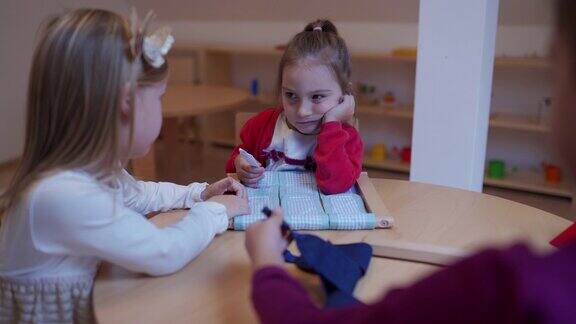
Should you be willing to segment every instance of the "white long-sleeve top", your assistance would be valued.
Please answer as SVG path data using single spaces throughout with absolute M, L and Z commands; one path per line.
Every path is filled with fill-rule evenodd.
M 188 186 L 182 186 L 170 183 L 137 182 L 125 172 L 115 190 L 103 185 L 89 174 L 81 171 L 63 171 L 42 179 L 29 189 L 18 205 L 4 217 L 0 229 L 0 277 L 17 279 L 60 278 L 94 274 L 100 261 L 104 260 L 134 271 L 157 275 L 169 274 L 178 270 L 199 254 L 209 243 L 216 234 L 225 231 L 228 224 L 225 206 L 212 202 L 201 202 L 200 196 L 207 184 L 194 183 Z M 176 224 L 160 229 L 146 219 L 143 215 L 153 211 L 163 211 L 181 208 L 191 208 L 187 215 Z

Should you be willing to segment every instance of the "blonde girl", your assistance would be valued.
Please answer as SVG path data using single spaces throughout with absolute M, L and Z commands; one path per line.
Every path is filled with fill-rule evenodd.
M 130 270 L 155 275 L 165 275 L 177 271 L 198 255 L 216 235 L 226 230 L 229 217 L 249 212 L 244 189 L 237 181 L 227 178 L 213 184 L 195 183 L 185 186 L 168 183 L 139 182 L 133 179 L 123 168 L 128 160 L 145 154 L 158 135 L 161 125 L 161 97 L 165 90 L 168 68 L 163 56 L 171 45 L 172 38 L 167 31 L 146 35 L 146 23 L 139 25 L 109 11 L 89 9 L 80 9 L 65 13 L 49 20 L 40 34 L 33 58 L 29 82 L 25 147 L 19 168 L 11 184 L 0 200 L 0 211 L 3 215 L 0 231 L 0 322 L 53 322 L 64 323 L 93 321 L 90 297 L 95 274 L 101 260 L 117 264 Z M 182 221 L 163 229 L 157 228 L 143 216 L 149 212 L 191 208 Z M 221 196 L 226 191 L 235 191 L 236 195 Z

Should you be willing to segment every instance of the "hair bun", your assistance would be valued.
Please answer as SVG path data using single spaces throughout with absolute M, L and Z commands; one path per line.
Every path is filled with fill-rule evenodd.
M 324 19 L 319 19 L 315 21 L 310 23 L 305 27 L 304 31 L 312 32 L 313 31 L 320 31 L 330 33 L 334 33 L 332 34 L 338 35 L 338 32 L 335 26 L 330 20 Z

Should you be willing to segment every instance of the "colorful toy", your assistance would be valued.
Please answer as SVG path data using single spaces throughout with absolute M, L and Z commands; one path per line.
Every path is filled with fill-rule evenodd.
M 386 160 L 387 156 L 386 148 L 385 144 L 376 144 L 372 146 L 371 152 L 371 156 L 372 160 L 381 162 L 382 161 Z
M 549 97 L 544 97 L 539 103 L 537 114 L 537 122 L 540 123 L 542 122 L 544 115 L 550 111 L 552 103 L 552 99 Z
M 488 177 L 495 179 L 503 179 L 505 176 L 505 163 L 503 160 L 499 160 L 493 159 L 495 160 L 490 160 L 488 163 Z
M 393 148 L 394 153 L 398 155 L 403 163 L 410 163 L 411 161 L 411 146 L 405 146 L 401 149 L 400 149 L 396 147 Z
M 382 103 L 384 107 L 389 108 L 393 108 L 396 106 L 397 102 L 393 92 L 389 91 L 387 91 L 383 97 L 382 99 Z
M 404 147 L 401 152 L 401 157 L 402 161 L 406 163 L 410 163 L 411 161 L 411 147 L 409 146 L 405 147 Z
M 417 57 L 417 48 L 415 47 L 400 47 L 392 50 L 392 55 L 396 57 L 401 57 L 412 58 Z
M 358 99 L 360 104 L 375 104 L 377 101 L 374 97 L 376 90 L 376 89 L 375 85 L 371 84 L 358 82 L 357 85 Z
M 253 97 L 257 97 L 259 93 L 259 80 L 256 78 L 251 81 L 251 93 Z
M 561 182 L 562 180 L 562 174 L 561 170 L 558 166 L 550 164 L 546 164 L 544 163 L 543 165 L 545 176 L 546 181 L 553 184 L 557 184 Z

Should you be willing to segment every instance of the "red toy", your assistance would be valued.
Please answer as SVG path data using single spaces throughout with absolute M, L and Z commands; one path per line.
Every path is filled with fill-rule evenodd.
M 543 166 L 545 171 L 546 181 L 550 183 L 557 184 L 561 182 L 562 180 L 562 176 L 561 169 L 557 166 L 550 164 L 544 164 Z
M 406 146 L 401 149 L 401 150 L 396 147 L 393 148 L 394 153 L 399 155 L 398 156 L 402 159 L 400 160 L 405 163 L 410 163 L 411 161 L 411 148 L 410 146 Z

